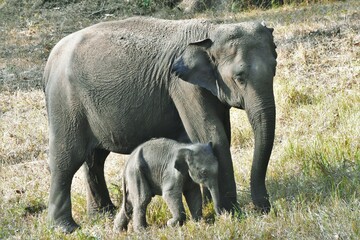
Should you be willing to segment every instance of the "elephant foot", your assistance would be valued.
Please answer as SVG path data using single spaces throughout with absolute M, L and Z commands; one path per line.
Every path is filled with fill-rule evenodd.
M 110 215 L 110 217 L 115 217 L 117 208 L 112 204 L 102 207 L 88 207 L 88 215 L 95 215 L 101 213 L 99 214 L 103 214 L 106 213 Z
M 143 225 L 136 225 L 134 224 L 133 228 L 135 232 L 139 233 L 139 232 L 143 231 L 147 228 L 147 224 Z
M 182 226 L 184 221 L 182 220 L 177 219 L 179 218 L 172 218 L 167 221 L 167 226 L 173 227 L 178 226 L 176 225 Z
M 116 222 L 113 227 L 113 231 L 116 232 L 126 232 L 128 228 L 127 229 L 127 224 L 121 223 L 117 224 Z
M 219 209 L 222 213 L 226 213 L 233 214 L 238 210 L 240 209 L 239 203 L 236 199 L 236 195 L 235 197 L 225 196 L 227 197 L 222 197 L 220 201 L 221 203 L 221 207 Z
M 255 204 L 255 209 L 263 214 L 267 214 L 269 213 L 271 209 L 271 205 L 268 199 L 264 198 L 266 199 L 258 200 L 253 200 L 254 206 Z
M 78 229 L 80 229 L 80 227 L 75 221 L 71 219 L 72 220 L 64 220 L 56 222 L 55 222 L 54 226 L 56 230 L 57 229 L 65 233 L 69 234 L 73 232 Z
M 113 230 L 116 232 L 127 231 L 128 227 L 129 220 L 125 215 L 121 214 L 120 216 L 116 216 L 115 221 L 114 219 L 114 223 Z
M 138 232 L 137 233 L 141 232 L 145 230 L 145 227 L 143 226 L 139 226 L 141 227 L 134 227 L 134 232 Z

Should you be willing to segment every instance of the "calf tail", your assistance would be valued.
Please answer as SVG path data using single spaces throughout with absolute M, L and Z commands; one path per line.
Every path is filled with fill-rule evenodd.
M 122 181 L 123 195 L 123 206 L 125 217 L 130 220 L 130 216 L 128 214 L 127 197 L 128 193 L 126 187 L 125 175 L 124 173 Z

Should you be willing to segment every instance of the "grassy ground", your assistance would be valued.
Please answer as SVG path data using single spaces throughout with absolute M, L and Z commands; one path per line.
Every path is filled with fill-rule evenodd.
M 273 208 L 270 214 L 264 216 L 253 211 L 249 188 L 249 176 L 253 147 L 253 136 L 244 111 L 232 110 L 233 145 L 232 149 L 239 200 L 243 213 L 241 217 L 220 216 L 214 220 L 211 206 L 206 207 L 204 220 L 198 223 L 189 221 L 183 227 L 169 228 L 164 226 L 170 215 L 161 198 L 155 198 L 148 211 L 148 219 L 151 226 L 145 233 L 137 234 L 132 232 L 120 234 L 112 233 L 112 218 L 100 215 L 91 218 L 86 215 L 86 202 L 81 171 L 76 175 L 73 186 L 73 212 L 75 220 L 82 225 L 82 229 L 70 235 L 64 235 L 47 227 L 46 221 L 49 175 L 47 168 L 47 122 L 41 80 L 42 70 L 49 52 L 56 42 L 69 33 L 100 21 L 116 19 L 127 14 L 120 11 L 111 11 L 111 7 L 84 1 L 67 6 L 46 6 L 32 9 L 33 1 L 10 1 L 13 8 L 8 8 L 4 1 L 0 1 L 0 20 L 0 187 L 0 239 L 104 239 L 121 238 L 154 239 L 354 239 L 360 239 L 360 45 L 360 1 L 352 0 L 330 4 L 298 7 L 290 6 L 265 11 L 257 10 L 245 13 L 218 13 L 208 12 L 196 17 L 218 18 L 227 21 L 264 20 L 275 29 L 274 35 L 278 48 L 278 67 L 275 82 L 277 117 L 276 139 L 267 177 L 267 183 Z M 106 164 L 107 179 L 113 200 L 118 206 L 121 200 L 120 173 L 126 157 L 112 154 Z M 170 18 L 188 17 L 165 9 L 155 16 Z

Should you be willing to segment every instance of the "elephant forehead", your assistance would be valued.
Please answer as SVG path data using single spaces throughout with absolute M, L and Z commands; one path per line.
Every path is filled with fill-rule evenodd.
M 205 167 L 209 165 L 210 166 L 211 166 L 216 163 L 217 163 L 217 159 L 216 158 L 212 152 L 204 149 L 203 149 L 200 151 L 194 156 L 199 164 Z
M 213 38 L 214 36 L 215 41 L 218 40 L 225 40 L 225 41 L 233 39 L 251 37 L 261 33 L 265 28 L 259 23 L 253 22 L 246 22 L 242 23 L 232 24 L 227 24 L 219 25 L 218 29 L 215 32 Z

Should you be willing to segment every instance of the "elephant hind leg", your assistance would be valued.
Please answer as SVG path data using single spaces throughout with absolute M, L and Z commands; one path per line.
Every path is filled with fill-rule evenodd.
M 124 201 L 123 203 L 119 213 L 117 214 L 115 219 L 114 222 L 114 230 L 117 231 L 125 231 L 128 229 L 128 225 L 133 213 L 131 202 L 124 200 L 127 201 L 125 205 Z
M 129 200 L 130 198 L 132 203 L 133 209 L 133 226 L 135 231 L 138 232 L 147 227 L 148 225 L 146 219 L 146 213 L 147 207 L 150 202 L 153 195 L 151 188 L 145 176 L 139 170 L 139 168 L 135 168 L 134 170 L 129 172 L 128 179 L 127 183 L 132 183 L 127 185 L 129 192 Z
M 57 227 L 59 227 L 62 231 L 66 233 L 70 233 L 74 231 L 80 227 L 73 219 L 71 209 L 71 199 L 70 195 L 71 187 L 71 181 L 73 174 L 66 174 L 53 168 L 52 167 L 51 180 L 51 184 L 49 200 L 48 220 Z
M 49 197 L 48 220 L 57 227 L 66 233 L 70 233 L 79 228 L 79 225 L 73 220 L 71 208 L 71 187 L 73 176 L 81 166 L 85 159 L 85 148 L 80 147 L 83 145 L 78 144 L 79 148 L 75 151 L 72 147 L 67 144 L 67 138 L 59 136 L 57 138 L 50 136 L 49 153 L 49 166 L 51 174 L 50 193 Z M 76 145 L 76 140 L 71 139 L 72 143 Z
M 114 212 L 115 208 L 110 198 L 104 174 L 104 166 L 106 158 L 109 154 L 109 151 L 104 150 L 100 149 L 95 149 L 84 164 L 84 170 L 87 181 L 87 208 L 89 215 L 98 212 Z

